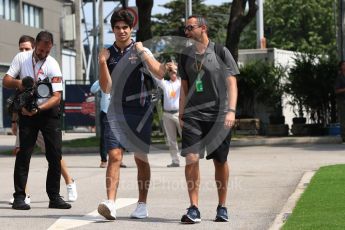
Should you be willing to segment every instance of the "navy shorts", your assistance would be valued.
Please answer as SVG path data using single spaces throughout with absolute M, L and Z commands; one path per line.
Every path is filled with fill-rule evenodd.
M 218 122 L 198 120 L 190 118 L 183 118 L 182 141 L 182 148 L 181 155 L 185 156 L 190 153 L 195 153 L 200 155 L 200 158 L 204 158 L 205 149 L 207 153 L 206 159 L 214 159 L 221 163 L 226 162 L 229 151 L 231 138 L 231 129 L 224 128 L 224 122 Z
M 107 115 L 104 120 L 105 128 L 105 133 L 104 135 L 107 151 L 117 148 L 121 148 L 128 151 L 139 153 L 148 153 L 150 148 L 151 140 L 151 130 L 153 117 L 151 112 L 145 119 L 140 113 L 136 114 L 130 113 L 125 113 L 127 114 L 111 116 Z

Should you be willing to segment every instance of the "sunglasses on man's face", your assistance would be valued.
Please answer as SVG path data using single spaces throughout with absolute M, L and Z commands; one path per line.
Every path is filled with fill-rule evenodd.
M 198 25 L 189 25 L 185 27 L 184 30 L 185 31 L 192 31 L 197 28 L 202 27 Z

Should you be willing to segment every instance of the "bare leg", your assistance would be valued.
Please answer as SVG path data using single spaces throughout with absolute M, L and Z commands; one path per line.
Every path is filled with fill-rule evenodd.
M 119 183 L 120 169 L 120 165 L 122 160 L 123 154 L 123 149 L 119 148 L 109 150 L 108 163 L 106 174 L 106 182 L 107 194 L 108 200 L 115 200 L 116 198 L 117 190 Z
M 217 187 L 219 202 L 220 205 L 225 206 L 227 194 L 227 190 L 229 178 L 229 169 L 228 162 L 221 163 L 217 162 L 219 161 L 213 160 L 215 168 L 215 179 Z
M 148 159 L 147 154 L 134 153 L 134 157 L 137 167 L 137 177 L 139 193 L 139 197 L 138 201 L 146 203 L 147 199 L 148 191 L 150 183 L 150 175 L 151 177 L 150 170 L 150 166 L 148 162 Z
M 197 154 L 193 154 L 191 153 L 186 156 L 185 177 L 186 179 L 188 192 L 191 206 L 194 205 L 198 207 L 198 198 L 200 181 L 199 160 L 199 155 Z
M 73 182 L 73 178 L 69 175 L 66 163 L 62 158 L 61 161 L 61 173 L 65 181 L 66 186 L 68 184 L 74 183 Z

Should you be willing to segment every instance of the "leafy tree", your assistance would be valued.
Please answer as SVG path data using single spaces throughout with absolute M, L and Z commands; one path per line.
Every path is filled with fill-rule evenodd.
M 239 49 L 256 49 L 257 47 L 257 35 L 256 24 L 256 20 L 252 20 L 244 29 L 241 35 L 239 45 Z
M 280 66 L 276 66 L 272 63 L 260 60 L 261 61 L 253 61 L 248 63 L 244 66 L 239 69 L 241 73 L 238 82 L 238 106 L 241 110 L 241 116 L 246 117 L 256 117 L 255 108 L 258 102 L 267 106 L 273 109 L 273 115 L 281 115 L 281 99 L 283 92 L 282 78 L 283 78 L 285 73 L 285 69 Z
M 228 23 L 227 30 L 227 34 L 226 45 L 229 50 L 237 63 L 238 57 L 238 51 L 241 34 L 244 29 L 252 20 L 256 16 L 256 12 L 258 8 L 256 4 L 256 0 L 233 0 L 232 3 L 230 15 L 230 19 Z M 248 11 L 246 11 L 247 2 L 249 7 Z
M 314 55 L 302 55 L 295 58 L 295 66 L 290 69 L 286 84 L 286 92 L 292 96 L 291 104 L 297 106 L 299 116 L 303 116 L 303 109 L 311 115 L 311 119 L 314 123 L 325 124 L 335 121 L 334 90 L 333 86 L 337 72 L 337 63 L 333 58 L 327 57 L 322 57 L 320 58 Z
M 209 27 L 209 37 L 214 41 L 221 44 L 224 44 L 228 47 L 234 58 L 237 62 L 238 56 L 238 48 L 241 34 L 243 30 L 252 20 L 255 16 L 257 8 L 256 4 L 256 0 L 233 0 L 232 3 L 224 3 L 219 6 L 208 6 L 204 4 L 204 0 L 196 0 L 192 2 L 193 14 L 203 16 L 207 18 Z M 169 35 L 184 36 L 183 25 L 184 27 L 185 9 L 185 0 L 174 0 L 162 5 L 162 6 L 170 10 L 170 12 L 165 14 L 158 14 L 152 16 L 155 18 L 152 29 L 155 36 L 165 36 Z M 249 7 L 249 11 L 246 11 L 247 2 Z
M 178 60 L 178 54 L 182 51 L 185 46 L 184 40 L 185 36 L 184 30 L 185 10 L 185 0 L 173 0 L 161 6 L 169 10 L 168 13 L 153 15 L 152 32 L 153 30 L 154 37 L 149 44 L 145 44 L 155 53 L 160 53 L 164 46 L 164 52 L 158 57 L 162 61 L 168 61 L 174 58 Z M 192 2 L 193 4 L 193 15 L 198 15 L 206 17 L 208 22 L 208 33 L 211 40 L 220 44 L 225 44 L 226 32 L 226 25 L 228 20 L 228 16 L 231 3 L 225 3 L 219 6 L 205 5 L 203 0 L 196 0 Z
M 161 6 L 171 11 L 169 13 L 153 15 L 154 21 L 152 28 L 154 36 L 165 36 L 169 35 L 178 36 L 185 36 L 183 29 L 184 28 L 185 10 L 185 0 L 173 0 Z M 208 22 L 209 28 L 209 37 L 215 42 L 224 44 L 226 35 L 226 24 L 228 20 L 228 16 L 231 3 L 224 3 L 219 6 L 210 6 L 203 4 L 204 0 L 196 0 L 192 2 L 193 15 L 198 15 L 206 17 Z
M 225 44 L 228 47 L 234 58 L 237 62 L 238 56 L 238 48 L 241 34 L 243 30 L 252 20 L 255 16 L 257 8 L 256 4 L 256 0 L 233 0 L 232 3 L 224 3 L 219 6 L 208 6 L 204 4 L 204 0 L 196 0 L 192 2 L 193 14 L 205 16 L 207 18 L 209 27 L 209 37 L 214 41 L 221 44 Z M 159 36 L 170 35 L 184 36 L 183 27 L 185 15 L 180 13 L 185 11 L 185 0 L 174 0 L 162 6 L 170 10 L 170 12 L 166 14 L 158 14 L 153 16 L 156 20 L 153 26 L 153 30 L 154 34 Z M 249 11 L 246 11 L 247 2 L 249 7 Z
M 295 51 L 318 54 L 328 54 L 336 52 L 336 37 L 334 4 L 335 0 L 325 0 L 321 1 L 317 0 L 292 0 L 288 1 L 284 0 L 265 0 L 264 5 L 264 14 L 265 28 L 271 32 L 266 34 L 267 42 L 268 47 L 278 48 Z

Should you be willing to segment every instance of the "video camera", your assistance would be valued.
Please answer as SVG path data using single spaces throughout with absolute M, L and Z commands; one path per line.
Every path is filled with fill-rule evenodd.
M 20 111 L 23 107 L 30 112 L 38 108 L 37 101 L 38 99 L 43 98 L 50 98 L 52 95 L 52 88 L 51 83 L 50 83 L 48 78 L 43 79 L 45 80 L 40 80 L 36 83 L 35 83 L 33 78 L 29 76 L 22 78 L 22 85 L 25 91 L 21 91 L 17 93 L 13 103 L 13 110 Z

